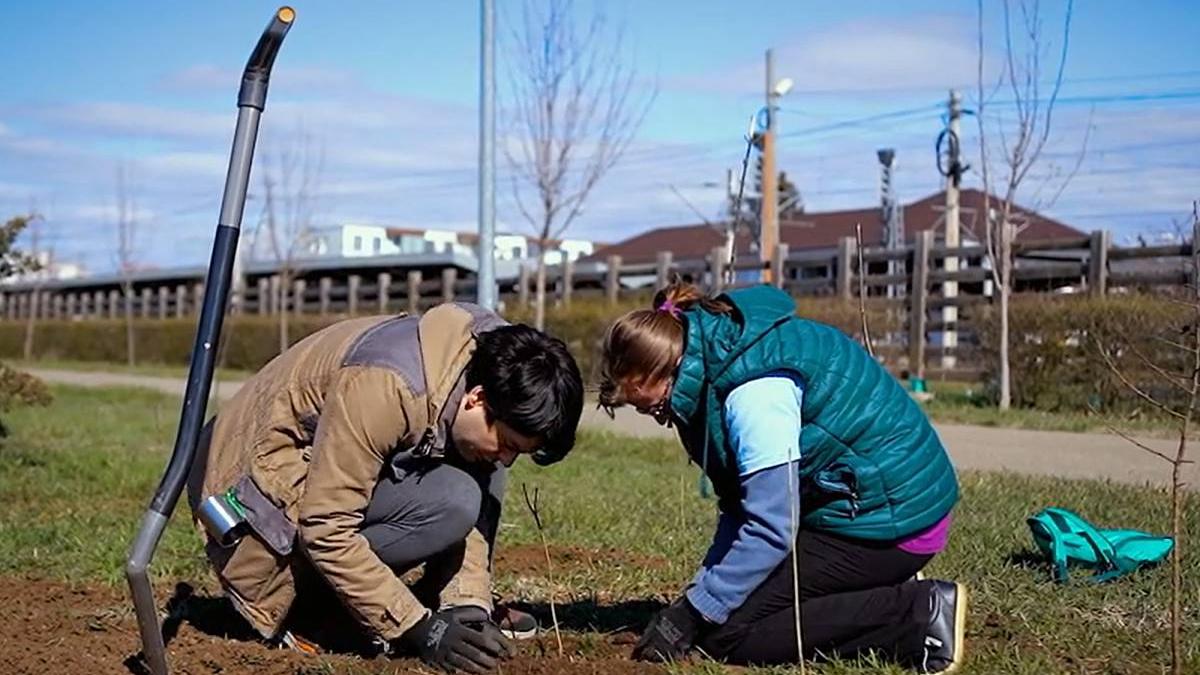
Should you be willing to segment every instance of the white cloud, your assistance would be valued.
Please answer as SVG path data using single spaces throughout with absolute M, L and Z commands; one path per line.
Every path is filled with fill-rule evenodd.
M 353 71 L 338 68 L 315 66 L 291 66 L 272 72 L 272 88 L 311 94 L 325 94 L 362 86 L 360 79 Z M 235 91 L 241 80 L 241 71 L 208 64 L 199 64 L 166 75 L 156 85 L 157 89 L 170 92 L 207 93 L 218 91 Z
M 966 15 L 926 14 L 908 16 L 898 20 L 865 19 L 839 23 L 813 35 L 796 32 L 794 41 L 775 50 L 775 71 L 778 77 L 791 77 L 797 82 L 793 96 L 820 92 L 875 93 L 891 89 L 942 88 L 975 80 L 977 53 L 973 37 L 974 21 Z M 755 60 L 714 74 L 670 80 L 666 86 L 724 93 L 754 93 L 763 91 L 762 62 Z
M 138 161 L 139 166 L 149 174 L 165 174 L 184 177 L 190 176 L 221 177 L 225 174 L 228 164 L 228 156 L 213 152 L 198 152 L 176 151 L 150 155 Z
M 0 198 L 8 200 L 14 200 L 27 199 L 29 196 L 38 193 L 34 186 L 27 183 L 0 181 Z
M 75 104 L 48 106 L 38 113 L 41 119 L 54 123 L 67 130 L 89 132 L 111 136 L 122 136 L 139 138 L 158 137 L 168 139 L 203 139 L 212 140 L 231 136 L 233 113 L 210 113 L 193 110 L 161 106 L 118 102 L 89 102 Z
M 117 207 L 113 204 L 83 204 L 64 209 L 61 217 L 67 219 L 73 219 L 91 221 L 97 221 L 106 225 L 110 225 L 118 220 L 120 214 Z M 156 215 L 154 210 L 135 205 L 133 205 L 130 215 L 135 222 L 142 223 L 147 223 L 155 219 Z

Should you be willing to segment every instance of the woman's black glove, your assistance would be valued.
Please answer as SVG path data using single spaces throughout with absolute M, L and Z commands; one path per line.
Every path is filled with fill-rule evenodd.
M 685 596 L 681 597 L 657 614 L 646 629 L 633 652 L 632 657 L 637 660 L 670 662 L 684 659 L 694 644 L 700 631 L 705 624 L 705 620 L 690 603 Z
M 498 659 L 509 657 L 512 653 L 509 642 L 491 621 L 486 611 L 475 607 L 455 607 L 431 614 L 406 632 L 397 640 L 404 653 L 419 656 L 426 664 L 450 672 L 461 670 L 469 673 L 482 674 L 496 667 Z

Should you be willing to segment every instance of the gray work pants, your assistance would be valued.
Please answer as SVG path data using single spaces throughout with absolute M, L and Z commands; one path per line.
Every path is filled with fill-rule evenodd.
M 436 594 L 461 566 L 467 533 L 477 527 L 492 547 L 498 527 L 507 471 L 503 466 L 454 464 L 426 459 L 409 459 L 394 462 L 386 469 L 375 489 L 364 516 L 361 532 L 380 559 L 400 575 L 425 562 L 424 576 L 413 590 L 426 605 L 435 602 Z

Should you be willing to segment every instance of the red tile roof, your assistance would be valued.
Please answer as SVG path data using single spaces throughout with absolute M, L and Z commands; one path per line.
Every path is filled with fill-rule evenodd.
M 780 239 L 792 250 L 835 248 L 842 237 L 855 237 L 855 224 L 861 224 L 863 240 L 868 246 L 879 246 L 884 242 L 880 207 L 863 209 L 803 214 L 796 219 L 780 221 Z M 677 260 L 702 258 L 724 242 L 724 233 L 703 223 L 652 229 L 598 250 L 584 260 L 602 260 L 611 255 L 620 255 L 625 263 L 653 263 L 659 251 L 671 251 Z M 905 232 L 911 238 L 913 232 L 941 227 L 945 200 L 943 191 L 904 206 Z M 1016 212 L 1030 225 L 1019 235 L 1019 239 L 1071 239 L 1086 236 L 1082 231 L 1018 207 Z M 983 192 L 975 189 L 965 189 L 960 194 L 964 237 L 979 239 L 974 233 L 974 226 L 983 203 Z M 751 239 L 747 232 L 738 234 L 737 248 L 740 252 L 749 250 Z

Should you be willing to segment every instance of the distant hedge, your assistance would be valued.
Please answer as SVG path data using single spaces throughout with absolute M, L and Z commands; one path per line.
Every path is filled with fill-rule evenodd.
M 58 321 L 40 320 L 36 325 L 34 352 L 36 358 L 122 363 L 126 360 L 124 319 L 81 321 Z M 276 318 L 256 316 L 228 317 L 222 336 L 225 368 L 256 370 L 268 362 L 278 351 L 278 324 Z M 195 336 L 196 327 L 195 318 L 169 319 L 135 319 L 135 353 L 139 363 L 187 365 Z M 0 358 L 17 358 L 23 355 L 24 322 L 2 322 L 0 326 Z M 289 338 L 294 342 L 336 321 L 335 317 L 289 317 Z
M 1170 343 L 1188 342 L 1188 313 L 1180 304 L 1161 296 L 1133 295 L 1098 298 L 1041 295 L 1015 299 L 1012 308 L 1011 364 L 1015 406 L 1045 410 L 1084 411 L 1094 408 L 1138 414 L 1153 414 L 1153 409 L 1112 374 L 1097 348 L 1105 344 L 1126 376 L 1145 392 L 1168 401 L 1178 401 L 1181 394 L 1142 360 L 1179 372 L 1186 355 Z M 35 355 L 42 358 L 124 363 L 125 359 L 125 331 L 123 320 L 40 321 L 36 327 Z M 588 379 L 594 374 L 596 352 L 608 324 L 623 312 L 650 304 L 648 298 L 628 299 L 612 307 L 601 299 L 578 299 L 569 307 L 547 308 L 547 331 L 567 342 Z M 277 354 L 277 318 L 254 315 L 228 318 L 224 338 L 224 366 L 236 369 L 256 371 Z M 187 364 L 194 335 L 195 319 L 137 320 L 136 325 L 137 356 L 141 363 Z M 859 340 L 861 321 L 857 304 L 830 299 L 801 298 L 796 304 L 799 315 L 832 324 Z M 978 359 L 989 391 L 995 393 L 995 368 L 998 345 L 994 306 L 972 307 L 971 323 L 980 342 Z M 0 322 L 0 358 L 17 358 L 23 353 L 24 322 Z M 904 314 L 873 306 L 868 309 L 870 327 L 874 338 L 903 329 Z M 303 316 L 290 318 L 290 337 L 293 342 L 334 322 L 340 317 Z M 532 323 L 532 309 L 515 308 L 505 313 L 514 322 Z
M 125 325 L 123 319 L 82 321 L 38 321 L 33 351 L 36 358 L 125 363 Z M 601 299 L 578 299 L 569 307 L 548 307 L 546 314 L 547 331 L 567 343 L 587 378 L 593 373 L 595 355 L 605 330 L 611 321 L 624 312 L 649 305 L 649 297 L 622 300 L 617 306 L 611 306 Z M 226 320 L 223 337 L 224 367 L 253 371 L 260 368 L 276 355 L 278 346 L 278 323 L 275 317 L 255 315 L 231 316 Z M 187 365 L 195 330 L 195 319 L 135 319 L 136 356 L 139 363 Z M 805 298 L 798 301 L 798 313 L 834 325 L 857 338 L 860 324 L 857 304 Z M 0 358 L 19 358 L 23 353 L 25 322 L 0 322 Z M 289 317 L 289 339 L 294 342 L 344 317 L 330 316 Z M 881 310 L 871 309 L 870 314 L 871 329 L 877 336 L 899 320 Z M 533 323 L 532 308 L 512 308 L 504 313 L 511 322 Z
M 1115 295 L 1098 298 L 1082 296 L 1040 296 L 1014 299 L 1010 315 L 1010 357 L 1014 406 L 1051 411 L 1087 411 L 1093 408 L 1132 414 L 1156 414 L 1156 410 L 1121 381 L 1102 357 L 1101 347 L 1132 384 L 1161 400 L 1181 404 L 1182 391 L 1165 380 L 1148 362 L 1174 373 L 1185 372 L 1188 355 L 1171 343 L 1189 343 L 1190 310 L 1163 295 Z M 999 345 L 995 307 L 978 308 L 975 322 L 991 394 L 995 396 L 996 368 Z

